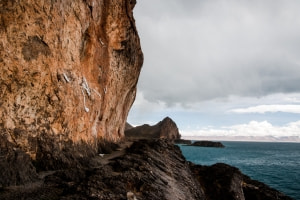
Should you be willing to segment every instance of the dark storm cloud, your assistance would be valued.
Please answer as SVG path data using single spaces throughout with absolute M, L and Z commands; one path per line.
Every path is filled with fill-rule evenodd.
M 300 1 L 296 0 L 230 0 L 226 1 L 222 0 L 139 0 L 134 12 L 145 58 L 144 66 L 139 81 L 139 91 L 143 93 L 146 99 L 153 101 L 159 100 L 171 105 L 178 102 L 185 104 L 217 98 L 223 98 L 230 95 L 247 96 L 262 96 L 274 93 L 300 92 L 300 32 Z

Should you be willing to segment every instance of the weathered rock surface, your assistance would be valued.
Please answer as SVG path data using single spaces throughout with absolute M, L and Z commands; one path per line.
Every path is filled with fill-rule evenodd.
M 252 179 L 245 175 L 243 175 L 243 181 L 242 185 L 244 194 L 246 198 L 247 199 L 251 199 L 262 200 L 266 199 L 273 200 L 280 199 L 285 200 L 289 200 L 293 199 L 276 190 L 263 183 Z
M 190 163 L 192 173 L 200 183 L 205 194 L 206 200 L 226 200 L 230 199 L 235 200 L 274 200 L 278 199 L 285 200 L 291 200 L 293 199 L 283 194 L 276 190 L 271 188 L 263 183 L 251 179 L 247 176 L 241 173 L 239 169 L 222 163 L 218 163 L 214 165 L 210 166 L 205 166 L 195 165 Z
M 203 166 L 195 165 L 191 164 L 191 167 L 194 174 L 196 176 L 203 187 L 205 193 L 208 200 L 223 199 L 242 200 L 246 200 L 244 195 L 242 186 L 243 182 L 243 175 L 238 169 L 225 164 L 217 164 L 210 166 Z
M 132 128 L 129 129 L 125 131 L 125 135 L 127 138 L 142 139 L 146 139 L 161 138 L 173 140 L 181 138 L 178 128 L 176 124 L 171 118 L 167 117 L 163 119 L 163 120 L 152 126 L 146 124 Z
M 249 199 L 253 200 L 258 199 L 271 200 L 280 199 L 289 200 L 292 199 L 271 188 L 262 183 L 255 181 L 244 175 L 237 168 L 224 164 L 216 164 L 212 166 L 205 166 L 195 165 L 185 160 L 178 146 L 174 145 L 168 140 L 142 140 L 135 142 L 122 153 L 123 150 L 115 152 L 109 155 L 100 156 L 93 158 L 86 168 L 71 168 L 67 170 L 61 170 L 50 173 L 38 183 L 34 183 L 20 187 L 7 188 L 0 191 L 0 199 L 79 199 L 83 200 L 88 199 L 116 200 L 123 199 L 125 200 L 130 198 L 156 200 L 202 200 L 213 200 L 217 199 L 224 200 L 231 199 L 240 200 Z
M 14 145 L 7 141 L 5 137 L 0 135 L 0 188 L 5 186 L 23 184 L 30 183 L 37 180 L 38 176 L 34 167 L 32 164 L 31 160 L 29 155 L 24 152 L 19 148 L 15 147 Z
M 207 147 L 223 148 L 225 147 L 221 142 L 207 141 L 196 141 L 191 144 L 189 145 L 192 146 Z
M 98 165 L 94 163 L 94 168 L 81 169 L 79 168 L 71 168 L 68 170 L 58 171 L 42 180 L 44 182 L 36 187 L 25 190 L 21 188 L 10 188 L 0 192 L 0 199 L 17 199 L 21 197 L 24 199 L 111 199 L 127 199 L 127 194 L 131 193 L 138 199 L 160 200 L 165 199 L 179 199 L 183 200 L 188 199 L 204 199 L 199 183 L 194 179 L 187 163 L 181 153 L 179 148 L 164 140 L 143 140 L 134 143 L 126 151 L 124 155 L 110 160 L 108 164 L 101 164 L 101 160 L 106 158 L 98 157 Z
M 98 140 L 104 140 L 112 142 L 119 141 L 124 135 L 125 124 L 128 112 L 135 98 L 137 82 L 143 60 L 143 57 L 132 11 L 136 0 L 90 0 L 76 1 L 72 0 L 42 1 L 27 0 L 15 1 L 1 0 L 0 6 L 0 135 L 5 137 L 9 143 L 30 155 L 33 160 L 37 159 L 44 162 L 40 166 L 55 168 L 69 165 L 73 155 L 80 150 L 81 157 L 88 157 L 92 153 L 96 153 Z M 46 163 L 49 159 L 53 163 Z

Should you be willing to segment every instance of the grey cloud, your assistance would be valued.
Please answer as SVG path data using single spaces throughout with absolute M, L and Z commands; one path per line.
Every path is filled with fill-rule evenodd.
M 279 92 L 285 93 L 292 92 L 300 92 L 300 56 L 300 1 L 294 0 L 287 1 L 283 0 L 230 0 L 226 1 L 218 0 L 163 0 L 139 0 L 135 10 L 135 16 L 145 58 L 144 66 L 139 81 L 139 91 L 144 93 L 146 99 L 153 101 L 159 100 L 171 105 L 175 103 L 186 104 L 206 100 L 226 97 L 230 95 L 249 96 L 262 96 Z

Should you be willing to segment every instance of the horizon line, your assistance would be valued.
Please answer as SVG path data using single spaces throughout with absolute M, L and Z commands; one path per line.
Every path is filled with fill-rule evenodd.
M 295 136 L 284 138 L 281 137 L 275 138 L 271 136 L 183 136 L 182 134 L 181 138 L 183 139 L 192 140 L 206 140 L 223 141 L 242 142 L 269 142 L 288 143 L 300 143 L 300 137 L 295 138 Z

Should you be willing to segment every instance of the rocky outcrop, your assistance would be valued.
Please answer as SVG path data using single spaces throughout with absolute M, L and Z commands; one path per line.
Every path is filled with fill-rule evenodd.
M 242 186 L 244 194 L 247 200 L 248 199 L 253 199 L 262 200 L 266 199 L 273 200 L 279 199 L 286 200 L 291 200 L 293 199 L 280 192 L 259 181 L 253 180 L 249 177 L 245 175 L 243 175 L 243 179 Z
M 174 140 L 174 143 L 177 144 L 184 144 L 191 145 L 192 143 L 192 141 L 190 140 L 181 139 L 178 139 Z
M 223 148 L 225 147 L 221 142 L 205 141 L 196 141 L 191 144 L 189 145 L 192 146 L 207 147 Z
M 32 163 L 29 155 L 25 153 L 19 148 L 16 147 L 11 143 L 3 136 L 0 135 L 0 178 L 0 188 L 11 185 L 14 185 L 30 183 L 37 180 L 38 178 L 35 168 Z
M 225 164 L 217 164 L 210 166 L 203 166 L 191 164 L 191 168 L 195 176 L 201 184 L 208 200 L 223 199 L 242 200 L 246 200 L 244 195 L 242 186 L 243 182 L 243 175 L 238 169 Z
M 247 176 L 241 173 L 239 169 L 228 165 L 223 163 L 218 163 L 214 165 L 210 166 L 206 166 L 196 165 L 190 163 L 190 167 L 192 172 L 194 176 L 200 183 L 205 194 L 206 200 L 213 200 L 217 199 L 224 200 L 230 199 L 235 200 L 249 200 L 247 199 L 256 200 L 293 200 L 289 197 L 276 190 L 271 188 L 263 183 L 253 180 Z
M 130 129 L 134 128 L 132 125 L 127 122 L 126 121 L 125 127 L 125 131 Z
M 72 159 L 72 154 L 80 149 L 80 157 L 86 157 L 97 151 L 97 142 L 101 140 L 116 142 L 123 138 L 126 119 L 129 110 L 135 98 L 137 82 L 143 60 L 143 57 L 132 11 L 136 0 L 104 0 L 98 1 L 94 0 L 72 1 L 74 0 L 40 1 L 29 0 L 23 1 L 5 1 L 0 1 L 0 135 L 17 148 L 31 156 L 32 160 L 58 160 L 49 166 L 60 168 L 66 161 Z
M 179 147 L 175 146 L 164 140 L 143 140 L 134 143 L 126 150 L 125 154 L 111 160 L 106 164 L 101 164 L 105 157 L 96 157 L 94 165 L 96 167 L 86 169 L 74 168 L 57 172 L 44 178 L 41 184 L 36 187 L 25 190 L 21 188 L 17 189 L 6 189 L 0 193 L 0 199 L 16 199 L 20 198 L 25 199 L 55 199 L 100 199 L 104 200 L 121 199 L 126 199 L 130 195 L 138 199 L 164 200 L 175 199 L 173 200 L 198 199 L 204 199 L 203 193 L 199 184 L 193 177 L 188 165 L 180 151 Z
M 180 139 L 181 136 L 180 136 L 178 128 L 176 124 L 171 118 L 167 117 L 155 125 L 151 126 L 147 124 L 146 124 L 132 128 L 129 129 L 125 131 L 125 135 L 127 138 L 142 139 L 146 139 L 161 138 L 173 140 L 178 139 Z
M 100 199 L 104 200 L 121 199 L 177 200 L 213 200 L 217 199 L 224 200 L 230 199 L 241 200 L 249 199 L 280 200 L 290 200 L 292 199 L 258 181 L 254 181 L 240 172 L 237 168 L 221 163 L 210 166 L 195 165 L 185 160 L 178 146 L 174 145 L 168 140 L 143 140 L 136 141 L 122 153 L 123 150 L 117 151 L 109 155 L 99 156 L 93 158 L 86 168 L 73 168 L 50 173 L 38 182 L 18 188 L 7 188 L 0 191 L 0 199 L 65 199 L 65 200 L 72 199 Z

